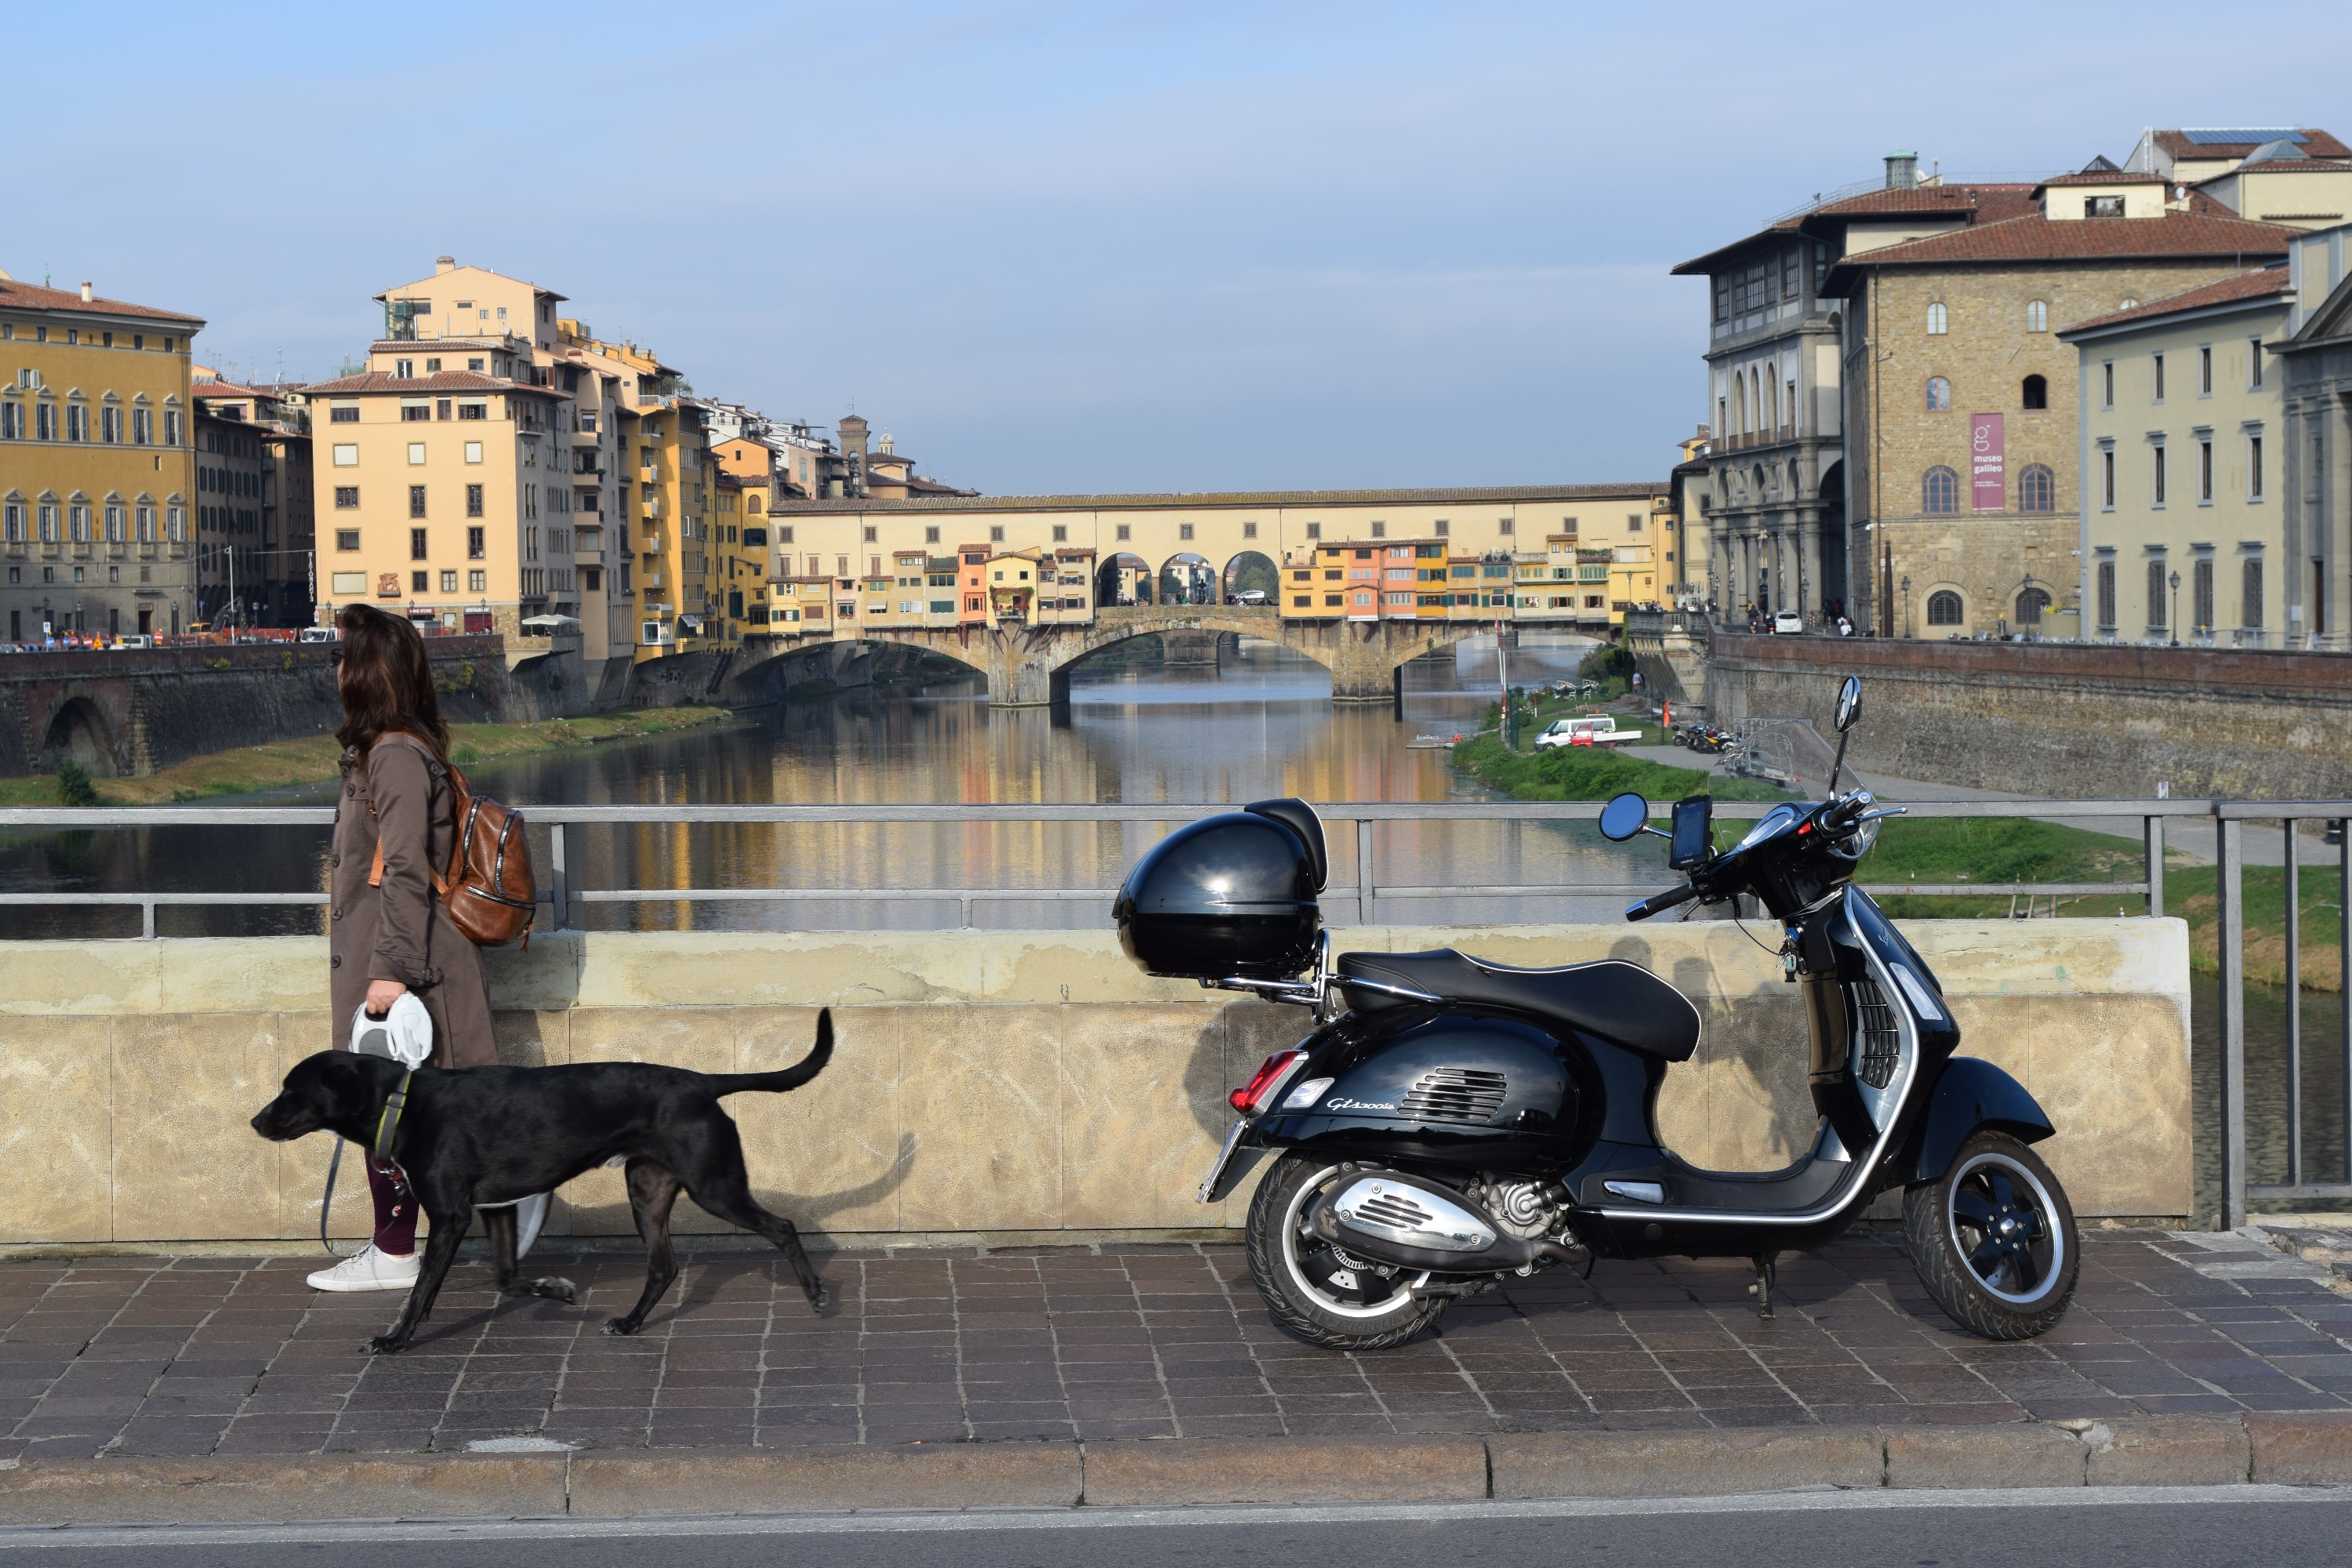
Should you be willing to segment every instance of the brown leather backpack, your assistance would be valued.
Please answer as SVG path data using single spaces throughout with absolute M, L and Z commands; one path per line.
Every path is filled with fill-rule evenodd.
M 432 883 L 456 929 L 478 946 L 500 946 L 519 940 L 525 948 L 536 910 L 534 874 L 521 812 L 492 799 L 474 795 L 460 770 L 444 761 L 451 784 L 455 828 L 448 874 L 428 868 Z M 369 879 L 370 886 L 380 886 L 384 868 L 380 835 Z

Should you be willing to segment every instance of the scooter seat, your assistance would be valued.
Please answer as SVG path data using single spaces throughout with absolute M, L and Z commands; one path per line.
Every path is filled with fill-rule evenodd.
M 1686 997 L 1645 968 L 1617 959 L 1542 970 L 1501 966 L 1448 949 L 1410 953 L 1355 952 L 1340 954 L 1334 967 L 1352 1007 L 1366 1014 L 1416 1003 L 1347 984 L 1351 978 L 1402 986 L 1464 1004 L 1531 1014 L 1564 1023 L 1638 1052 L 1674 1063 L 1687 1060 L 1695 1052 L 1702 1025 L 1697 1009 Z

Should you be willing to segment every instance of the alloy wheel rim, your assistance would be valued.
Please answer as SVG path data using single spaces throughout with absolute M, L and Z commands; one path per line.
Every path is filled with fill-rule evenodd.
M 1339 1317 L 1370 1319 L 1390 1315 L 1410 1300 L 1409 1291 L 1430 1279 L 1426 1270 L 1410 1278 L 1401 1268 L 1394 1276 L 1370 1276 L 1390 1287 L 1376 1301 L 1358 1302 L 1332 1293 L 1300 1251 L 1302 1238 L 1325 1258 L 1339 1251 L 1318 1237 L 1301 1236 L 1300 1216 L 1307 1205 L 1340 1170 L 1335 1165 L 1323 1169 L 1297 1189 L 1280 1221 L 1281 1259 L 1294 1288 L 1307 1297 L 1319 1309 Z
M 2033 1171 L 2002 1153 L 1988 1152 L 1969 1158 L 1946 1184 L 1946 1228 L 1962 1265 L 1981 1289 L 2004 1302 L 2023 1308 L 2047 1298 L 2064 1270 L 2066 1240 L 2052 1194 Z

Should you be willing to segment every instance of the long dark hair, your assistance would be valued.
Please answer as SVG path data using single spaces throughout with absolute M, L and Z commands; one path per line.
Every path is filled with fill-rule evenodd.
M 334 620 L 341 639 L 337 646 L 338 690 L 346 716 L 336 736 L 364 769 L 367 755 L 383 734 L 397 731 L 416 737 L 445 759 L 448 749 L 448 732 L 440 714 L 423 638 L 406 621 L 365 604 L 352 604 L 339 611 Z

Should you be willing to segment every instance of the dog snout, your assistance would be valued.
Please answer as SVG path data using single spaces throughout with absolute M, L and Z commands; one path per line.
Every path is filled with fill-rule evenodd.
M 297 1129 L 290 1125 L 292 1120 L 281 1100 L 274 1100 L 264 1107 L 250 1119 L 250 1125 L 260 1136 L 271 1141 L 289 1141 L 309 1129 Z

